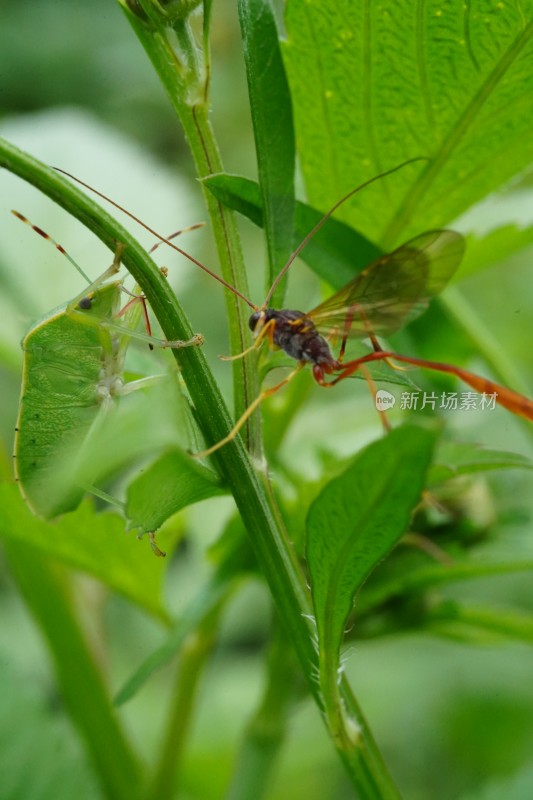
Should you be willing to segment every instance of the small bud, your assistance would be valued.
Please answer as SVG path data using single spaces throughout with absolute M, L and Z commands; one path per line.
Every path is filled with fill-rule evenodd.
M 129 11 L 142 20 L 147 23 L 148 17 L 138 0 L 120 0 L 121 4 L 125 6 Z
M 185 20 L 202 2 L 202 0 L 145 0 L 145 5 L 139 0 L 119 0 L 130 12 L 145 22 L 155 21 L 159 18 L 161 22 L 171 25 L 175 22 Z M 144 9 L 148 8 L 148 13 Z
M 159 4 L 164 10 L 166 12 L 167 18 L 171 23 L 184 20 L 199 6 L 202 4 L 202 0 L 159 0 Z

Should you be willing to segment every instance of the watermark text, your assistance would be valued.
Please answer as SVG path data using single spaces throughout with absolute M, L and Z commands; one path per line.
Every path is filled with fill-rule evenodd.
M 492 410 L 496 407 L 497 393 L 480 393 L 471 391 L 455 392 L 430 392 L 418 391 L 402 391 L 398 407 L 403 410 L 436 410 L 440 409 L 449 411 L 458 410 L 464 411 L 473 410 Z M 396 405 L 396 397 L 386 390 L 380 390 L 376 393 L 375 404 L 378 411 L 388 411 Z

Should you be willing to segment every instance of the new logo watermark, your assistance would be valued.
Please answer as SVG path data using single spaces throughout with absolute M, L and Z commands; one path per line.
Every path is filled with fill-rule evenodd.
M 376 409 L 379 411 L 387 411 L 394 407 L 396 400 L 393 394 L 385 390 L 380 389 L 376 392 L 375 401 Z

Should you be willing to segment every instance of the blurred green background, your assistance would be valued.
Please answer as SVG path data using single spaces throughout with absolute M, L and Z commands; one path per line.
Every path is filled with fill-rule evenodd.
M 205 218 L 189 154 L 165 95 L 116 3 L 106 0 L 73 3 L 62 0 L 3 3 L 0 39 L 0 134 L 47 163 L 60 166 L 104 191 L 164 233 Z M 392 772 L 407 797 L 416 800 L 527 798 L 533 797 L 533 650 L 522 644 L 472 646 L 410 634 L 353 644 L 346 669 Z M 84 752 L 63 709 L 45 647 L 4 566 L 0 576 L 0 773 L 12 776 L 0 789 L 1 799 L 100 797 Z M 109 264 L 109 254 L 92 235 L 43 196 L 8 173 L 0 174 L 0 421 L 2 474 L 9 479 L 22 358 L 19 343 L 32 321 L 79 292 L 79 277 L 59 254 L 9 215 L 15 207 L 57 239 L 94 278 Z M 273 613 L 266 588 L 259 583 L 247 585 L 227 611 L 219 645 L 206 675 L 181 782 L 182 798 L 219 798 L 230 773 L 242 730 L 262 691 L 264 649 Z M 531 253 L 522 253 L 505 264 L 463 281 L 461 290 L 504 351 L 513 352 L 513 366 L 533 390 L 533 269 Z M 236 9 L 228 0 L 214 3 L 212 119 L 227 171 L 255 177 L 253 140 Z M 380 431 L 364 386 L 349 381 L 335 393 L 315 391 L 292 427 L 283 449 L 293 468 L 312 478 L 316 474 L 320 450 L 345 455 Z M 305 700 L 292 711 L 288 740 L 268 795 L 271 800 L 349 798 L 353 794 L 311 701 Z M 164 637 L 165 629 L 119 597 L 108 596 L 99 585 L 80 574 L 78 599 L 97 640 L 105 642 L 104 667 L 115 690 Z M 527 473 L 512 471 L 481 479 L 483 525 L 488 525 L 487 551 L 510 558 L 532 556 L 533 481 Z M 207 356 L 229 399 L 230 370 L 215 357 L 228 350 L 222 289 L 177 256 L 159 251 L 159 262 L 170 267 L 170 279 L 195 328 L 205 334 Z M 233 507 L 228 499 L 214 499 L 185 511 L 177 522 L 186 542 L 167 569 L 165 592 L 170 609 L 180 611 L 205 572 L 204 548 L 216 539 Z M 148 762 L 157 749 L 172 681 L 171 669 L 164 669 L 120 712 L 132 737 Z M 491 416 L 458 414 L 451 424 L 459 438 L 530 455 L 533 450 L 520 422 L 498 409 Z M 517 605 L 533 613 L 532 581 L 528 574 L 456 585 L 448 595 L 478 603 Z M 526 181 L 517 191 L 492 199 L 460 221 L 457 227 L 464 232 L 490 225 L 490 218 L 532 223 L 532 192 Z M 244 221 L 241 228 L 254 299 L 262 298 L 264 250 L 260 233 Z M 292 272 L 289 304 L 306 309 L 319 299 L 320 287 L 301 263 Z M 217 269 L 208 230 L 187 235 L 186 250 Z M 123 223 L 149 247 L 151 240 L 127 220 Z M 438 343 L 438 328 L 421 328 L 422 333 Z

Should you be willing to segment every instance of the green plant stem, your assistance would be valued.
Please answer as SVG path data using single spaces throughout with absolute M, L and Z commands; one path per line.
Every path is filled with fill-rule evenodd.
M 241 439 L 237 437 L 215 454 L 214 460 L 232 493 L 248 534 L 254 554 L 269 585 L 279 613 L 316 701 L 321 709 L 322 703 L 316 680 L 317 658 L 313 642 L 314 630 L 309 621 L 312 609 L 306 581 L 267 487 L 252 465 Z M 83 223 L 114 253 L 117 241 L 126 244 L 123 261 L 132 276 L 141 287 L 168 340 L 189 339 L 192 331 L 173 292 L 153 261 L 129 233 L 91 199 L 51 169 L 0 139 L 0 164 L 36 187 Z M 362 800 L 397 800 L 398 795 L 356 701 L 344 679 L 340 689 L 344 705 L 358 721 L 361 729 L 361 738 L 351 752 L 339 751 Z M 231 419 L 201 349 L 194 347 L 172 352 L 179 365 L 196 410 L 197 418 L 207 441 L 219 441 L 231 428 Z
M 259 706 L 247 728 L 227 796 L 225 800 L 260 800 L 266 793 L 269 787 L 269 780 L 276 758 L 285 738 L 288 712 L 294 695 L 295 679 L 294 671 L 295 664 L 292 652 L 282 631 L 277 630 L 274 635 L 268 659 L 268 670 L 266 687 Z
M 161 80 L 184 131 L 199 179 L 224 171 L 220 154 L 209 118 L 209 105 L 206 93 L 207 77 L 201 73 L 194 42 L 187 22 L 178 23 L 173 30 L 166 28 L 155 30 L 148 28 L 135 16 L 125 10 L 127 17 Z M 208 191 L 202 187 L 224 279 L 248 298 L 249 292 L 246 271 L 234 214 Z M 235 417 L 239 417 L 260 392 L 255 356 L 232 361 Z M 240 299 L 227 290 L 225 294 L 229 326 L 230 345 L 233 353 L 242 352 L 252 343 L 248 321 L 250 311 Z M 253 414 L 246 428 L 246 441 L 249 451 L 259 457 L 261 453 L 260 414 Z M 172 41 L 175 32 L 179 47 Z
M 202 673 L 213 646 L 222 606 L 220 603 L 198 626 L 195 632 L 189 635 L 180 650 L 180 660 L 176 678 L 176 686 L 163 744 L 160 754 L 159 761 L 151 786 L 147 794 L 147 800 L 172 800 L 180 762 L 184 749 L 194 709 L 197 692 Z
M 52 654 L 61 691 L 68 710 L 82 737 L 106 796 L 115 800 L 134 800 L 140 796 L 140 766 L 117 720 L 100 673 L 73 611 L 73 604 L 65 574 L 47 559 L 37 555 L 34 548 L 5 540 L 4 546 L 12 572 L 31 611 L 42 630 Z

